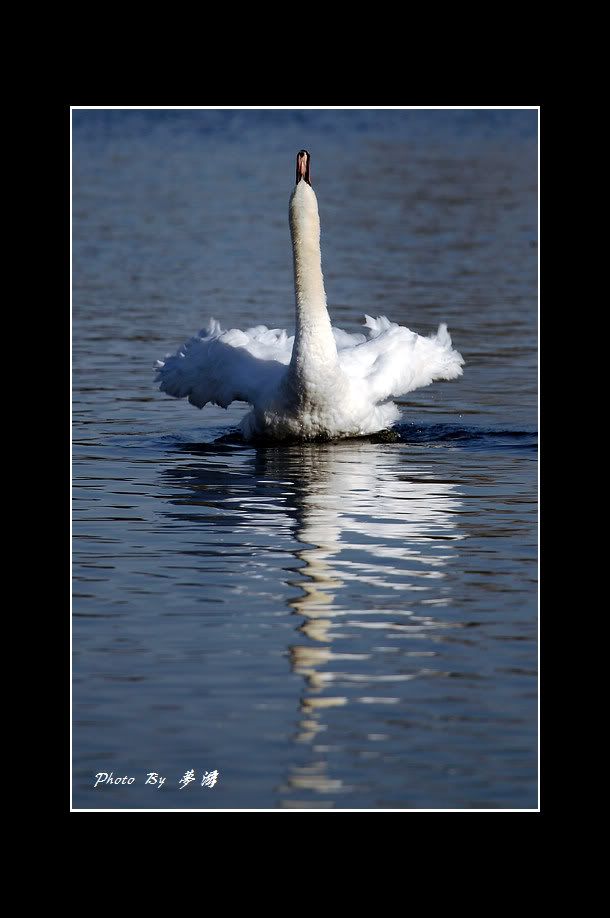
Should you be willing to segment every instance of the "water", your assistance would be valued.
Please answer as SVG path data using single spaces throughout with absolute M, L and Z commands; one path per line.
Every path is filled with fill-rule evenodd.
M 537 806 L 537 151 L 536 112 L 79 112 L 74 113 L 73 156 L 73 775 L 75 808 L 531 808 Z M 254 449 L 231 435 L 244 409 L 195 408 L 160 394 L 153 383 L 152 365 L 215 316 L 229 326 L 293 326 L 292 266 L 287 214 L 296 150 L 309 148 L 322 222 L 323 265 L 333 324 L 356 332 L 364 313 L 383 314 L 425 335 L 444 320 L 466 362 L 462 379 L 421 389 L 403 398 L 399 438 Z M 97 772 L 136 778 L 132 785 L 94 784 Z M 143 783 L 152 771 L 166 777 L 163 787 Z M 216 786 L 201 786 L 202 774 L 218 770 Z M 178 781 L 192 768 L 197 780 L 183 787 Z

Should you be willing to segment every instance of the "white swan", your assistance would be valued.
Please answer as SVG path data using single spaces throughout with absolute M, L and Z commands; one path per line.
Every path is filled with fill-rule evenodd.
M 346 437 L 370 434 L 387 428 L 401 415 L 392 398 L 431 383 L 434 379 L 452 379 L 462 374 L 463 357 L 453 348 L 446 325 L 441 324 L 436 334 L 425 338 L 382 317 L 365 316 L 368 335 L 347 333 L 331 327 L 321 267 L 320 228 L 317 200 L 310 181 L 310 154 L 302 149 L 297 155 L 296 186 L 290 199 L 289 214 L 293 253 L 296 306 L 296 334 L 289 338 L 286 331 L 259 325 L 244 331 L 233 329 L 223 331 L 217 321 L 211 318 L 207 328 L 185 343 L 176 354 L 156 363 L 161 391 L 177 398 L 187 397 L 190 403 L 200 408 L 210 402 L 225 408 L 233 401 L 249 402 L 253 410 L 242 419 L 242 433 L 247 440 L 255 436 L 304 439 Z

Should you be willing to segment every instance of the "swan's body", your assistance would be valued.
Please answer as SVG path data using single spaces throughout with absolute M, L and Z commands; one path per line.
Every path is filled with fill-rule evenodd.
M 177 398 L 187 397 L 191 404 L 201 408 L 210 401 L 225 408 L 233 401 L 247 401 L 253 409 L 242 421 L 242 432 L 247 439 L 259 435 L 278 439 L 358 436 L 384 430 L 401 416 L 392 398 L 440 379 L 452 379 L 462 374 L 463 357 L 453 349 L 445 324 L 432 337 L 423 337 L 382 317 L 365 316 L 368 335 L 347 333 L 331 327 L 321 267 L 320 228 L 316 196 L 309 182 L 309 154 L 302 150 L 297 156 L 297 183 L 291 197 L 289 212 L 293 251 L 296 309 L 296 333 L 289 338 L 285 331 L 260 325 L 242 332 L 236 329 L 223 331 L 213 318 L 206 329 L 187 342 L 178 353 L 157 364 L 161 390 Z

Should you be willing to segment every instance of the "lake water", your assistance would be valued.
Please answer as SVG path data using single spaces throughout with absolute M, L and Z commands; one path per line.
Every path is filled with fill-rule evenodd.
M 73 131 L 73 802 L 75 808 L 230 809 L 537 808 L 537 112 L 436 112 L 75 111 Z M 293 329 L 292 261 L 287 216 L 296 151 L 304 146 L 312 153 L 312 179 L 321 213 L 323 269 L 333 324 L 357 332 L 365 313 L 382 314 L 425 335 L 444 320 L 466 363 L 462 379 L 434 384 L 404 397 L 396 443 L 377 439 L 256 448 L 231 435 L 245 408 L 199 410 L 157 392 L 152 366 L 215 317 L 230 328 L 260 324 Z M 136 779 L 130 784 L 94 784 L 98 773 Z M 163 786 L 143 783 L 150 772 L 167 778 Z M 215 786 L 201 785 L 203 774 L 218 771 Z M 178 783 L 192 769 L 195 781 Z

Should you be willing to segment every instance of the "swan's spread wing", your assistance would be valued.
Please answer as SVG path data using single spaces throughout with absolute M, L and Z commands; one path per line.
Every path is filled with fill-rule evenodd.
M 210 401 L 225 408 L 233 401 L 243 401 L 255 405 L 278 386 L 292 352 L 293 338 L 288 338 L 285 331 L 259 326 L 243 331 L 236 329 L 222 331 L 217 320 L 211 320 L 207 329 L 185 343 L 177 353 L 157 363 L 158 379 L 161 391 L 177 398 L 187 397 L 190 403 L 201 408 Z
M 463 358 L 453 347 L 446 325 L 441 324 L 436 334 L 429 337 L 423 337 L 382 317 L 374 318 L 367 315 L 365 325 L 369 330 L 367 339 L 360 335 L 347 336 L 353 339 L 351 347 L 346 341 L 338 350 L 341 368 L 350 378 L 363 380 L 367 395 L 377 403 L 429 384 L 436 379 L 452 379 L 462 374 Z

